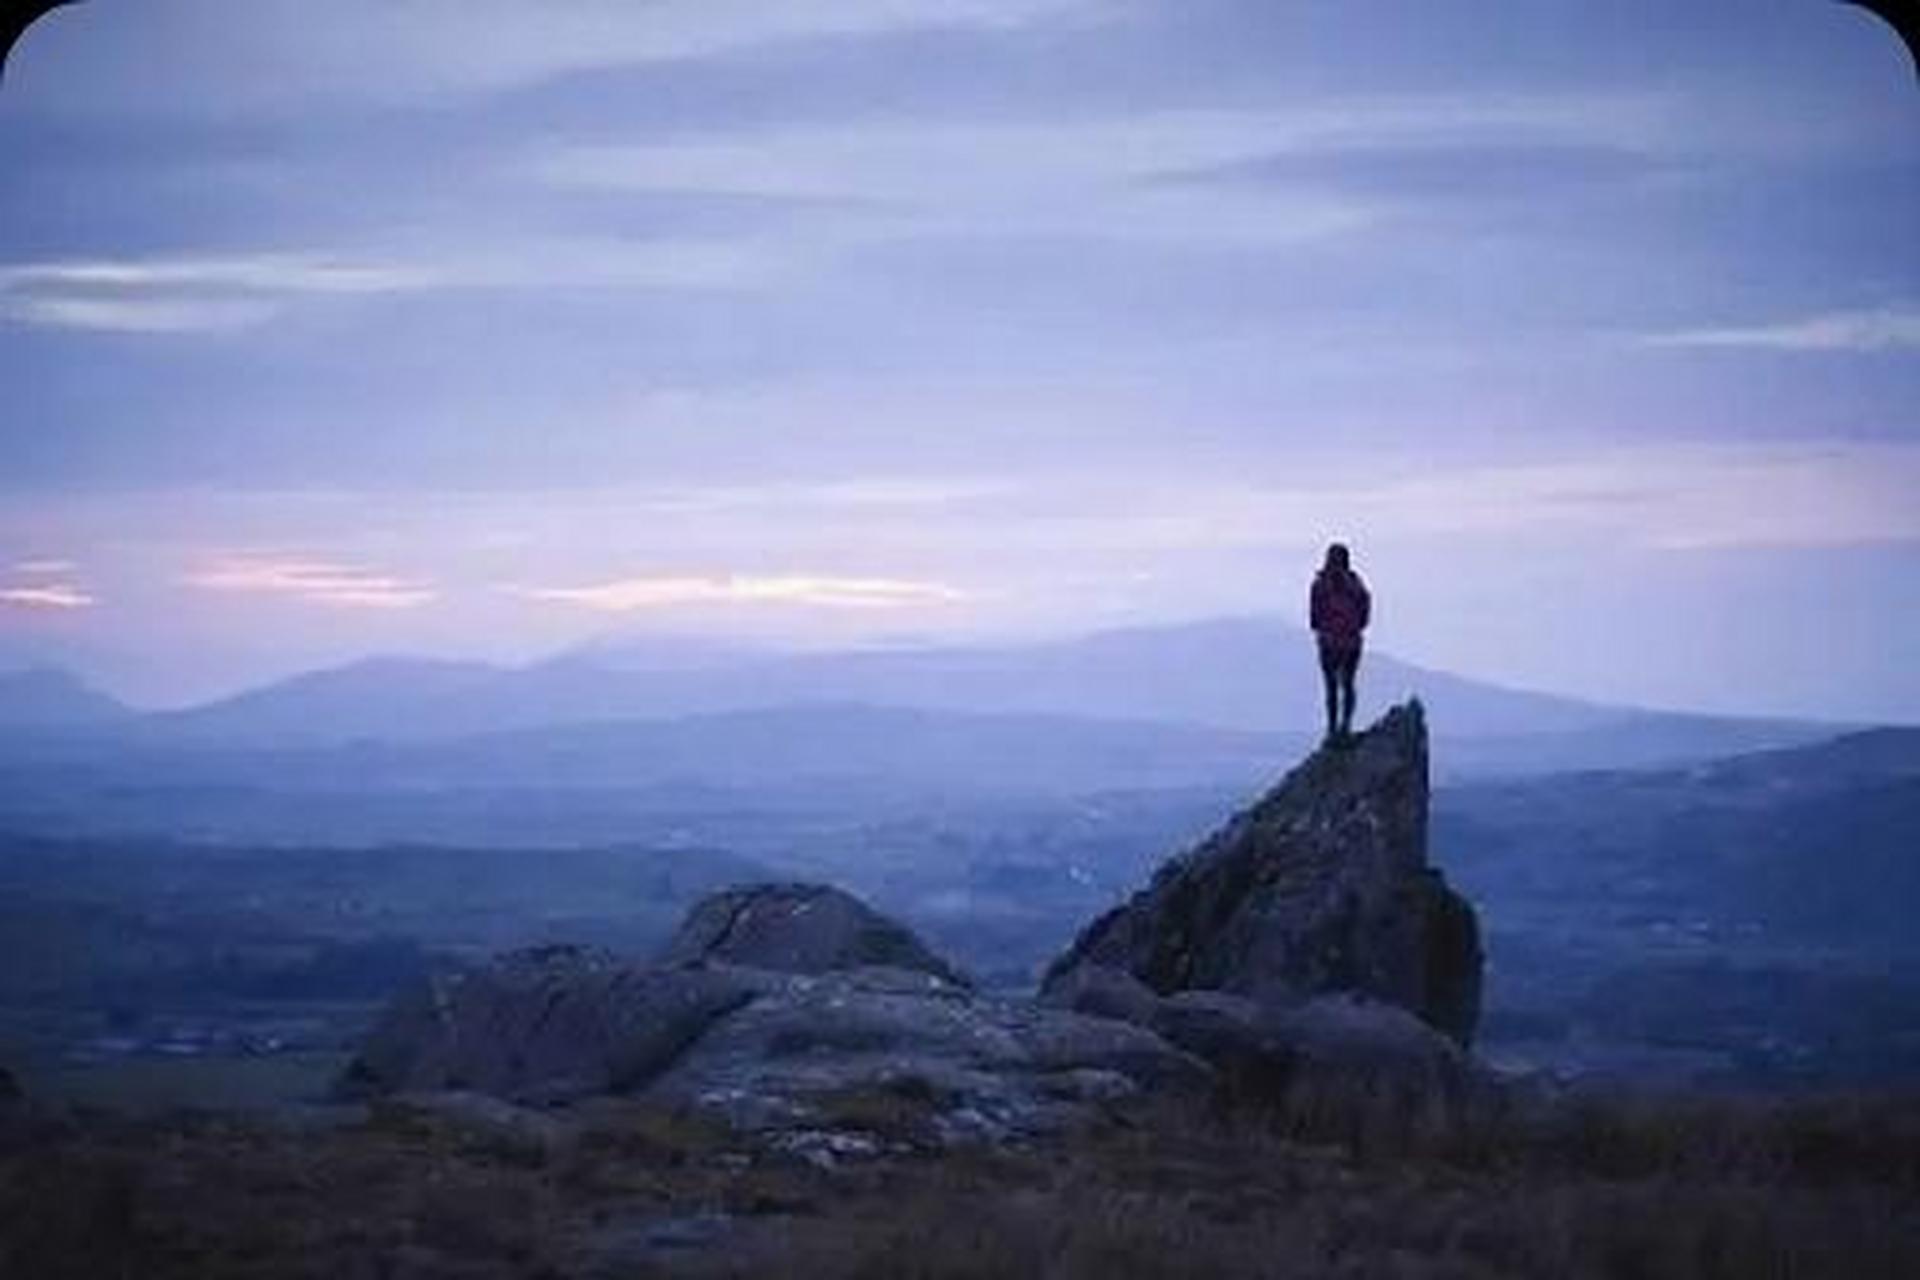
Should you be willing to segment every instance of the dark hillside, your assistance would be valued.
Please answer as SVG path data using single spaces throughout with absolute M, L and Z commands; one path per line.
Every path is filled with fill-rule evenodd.
M 1482 906 L 1490 927 L 1490 1034 L 1518 1037 L 1530 1059 L 1568 1065 L 1594 1060 L 1600 1045 L 1654 1047 L 1685 1079 L 1708 1075 L 1781 1083 L 1832 1072 L 1848 1078 L 1894 1079 L 1920 1072 L 1920 937 L 1912 927 L 1912 904 L 1920 899 L 1920 731 L 1890 728 L 1678 770 L 1592 773 L 1446 789 L 1436 799 L 1434 834 L 1437 856 Z

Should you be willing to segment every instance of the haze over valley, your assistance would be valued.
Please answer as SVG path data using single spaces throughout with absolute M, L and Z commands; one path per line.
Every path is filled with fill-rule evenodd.
M 605 643 L 524 668 L 375 659 L 180 711 L 138 714 L 55 672 L 21 674 L 0 685 L 0 812 L 21 926 L 12 932 L 15 1010 L 50 1060 L 148 1043 L 176 1018 L 197 1026 L 252 1025 L 260 1003 L 321 1001 L 305 1047 L 324 1051 L 357 1025 L 340 1011 L 433 964 L 533 942 L 591 941 L 643 954 L 701 892 L 756 877 L 842 884 L 901 917 L 994 984 L 1024 990 L 1071 933 L 1317 745 L 1305 637 L 1281 621 L 1227 620 L 1029 647 L 889 649 L 781 657 L 677 645 L 671 663 Z M 1899 1078 L 1917 1065 L 1909 1031 L 1920 975 L 1900 911 L 1920 798 L 1920 730 L 1686 715 L 1605 706 L 1487 685 L 1370 656 L 1368 703 L 1398 692 L 1422 697 L 1436 725 L 1435 855 L 1488 913 L 1490 1047 L 1534 1068 L 1647 1080 L 1794 1083 Z M 80 1013 L 111 989 L 117 1031 Z M 75 936 L 92 938 L 85 966 L 63 961 Z

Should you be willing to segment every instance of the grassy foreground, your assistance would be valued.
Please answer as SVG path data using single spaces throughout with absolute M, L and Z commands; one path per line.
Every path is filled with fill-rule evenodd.
M 915 1278 L 1236 1276 L 1323 1277 L 1836 1277 L 1920 1276 L 1920 1107 L 1912 1097 L 1775 1100 L 1584 1100 L 1524 1108 L 1492 1103 L 1444 1117 L 1379 1098 L 1329 1093 L 1264 1102 L 1228 1097 L 1121 1105 L 1084 1130 L 1014 1149 L 932 1150 L 926 1092 L 910 1088 L 840 1099 L 822 1116 L 820 1133 L 781 1152 L 753 1146 L 697 1118 L 607 1099 L 565 1117 L 464 1117 L 397 1103 L 342 1120 L 304 1125 L 207 1114 L 136 1118 L 89 1112 L 0 1120 L 0 1274 L 9 1277 L 641 1277 L 661 1275 Z

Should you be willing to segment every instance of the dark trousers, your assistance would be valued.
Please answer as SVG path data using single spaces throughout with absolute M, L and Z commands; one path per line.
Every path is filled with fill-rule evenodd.
M 1355 682 L 1362 649 L 1357 642 L 1351 645 L 1331 644 L 1322 639 L 1319 645 L 1319 656 L 1324 688 L 1328 736 L 1350 733 L 1356 702 Z

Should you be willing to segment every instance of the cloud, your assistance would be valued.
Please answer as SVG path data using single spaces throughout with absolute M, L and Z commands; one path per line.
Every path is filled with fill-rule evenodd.
M 542 147 L 518 163 L 521 174 L 551 187 L 635 194 L 684 195 L 807 202 L 837 212 L 800 241 L 800 248 L 831 250 L 848 241 L 891 240 L 903 234 L 1061 234 L 1178 242 L 1200 239 L 1289 243 L 1350 230 L 1365 222 L 1369 210 L 1350 199 L 1321 192 L 1258 193 L 1136 184 L 1155 164 L 1212 163 L 1241 157 L 1267 139 L 1263 117 L 1233 112 L 1192 112 L 1071 122 L 895 122 L 833 127 L 796 127 L 717 139 L 633 144 L 568 144 Z
M 4 311 L 14 319 L 37 326 L 109 332 L 155 334 L 208 333 L 249 328 L 273 316 L 280 308 L 266 301 L 231 299 L 109 299 L 62 297 L 29 297 L 10 300 Z
M 1648 335 L 1644 341 L 1659 346 L 1752 348 L 1797 351 L 1878 351 L 1900 349 L 1920 349 L 1920 305 L 1897 305 L 1878 308 L 1831 312 L 1792 321 L 1746 327 L 1705 328 Z
M 576 288 L 656 289 L 735 287 L 770 277 L 778 260 L 752 241 L 532 239 L 503 246 L 476 245 L 411 254 L 353 257 L 302 252 L 80 258 L 0 265 L 0 314 L 30 325 L 131 333 L 221 332 L 249 328 L 274 318 L 299 301 L 320 298 L 364 298 L 441 290 Z
M 1564 169 L 1596 169 L 1660 146 L 1668 103 L 1647 94 L 1426 93 L 1326 99 L 1263 107 L 1214 107 L 983 119 L 893 118 L 790 124 L 755 130 L 640 141 L 540 142 L 508 164 L 511 172 L 554 188 L 646 195 L 806 202 L 821 212 L 809 248 L 831 251 L 847 242 L 894 242 L 904 235 L 956 236 L 1061 235 L 1164 245 L 1293 245 L 1366 230 L 1426 190 L 1379 180 L 1382 171 L 1445 170 L 1458 184 L 1461 156 L 1524 173 L 1540 155 L 1558 157 Z M 1268 175 L 1266 182 L 1175 180 L 1249 169 Z
M 507 89 L 581 71 L 701 61 L 791 42 L 865 39 L 918 30 L 1006 30 L 1052 19 L 1114 13 L 1102 0 L 645 0 L 568 0 L 561 4 L 529 4 L 521 0 L 409 0 L 400 4 L 317 7 L 308 0 L 146 0 L 111 14 L 77 9 L 46 31 L 49 58 L 71 51 L 85 55 L 89 78 L 22 75 L 36 102 L 77 114 L 99 111 L 102 84 L 112 90 L 112 101 L 139 103 L 148 113 L 237 111 L 330 101 L 406 101 Z
M 1261 108 L 1210 108 L 992 120 L 903 119 L 792 125 L 750 133 L 657 142 L 549 145 L 522 162 L 526 172 L 556 185 L 644 191 L 688 191 L 812 200 L 916 201 L 931 196 L 959 199 L 1016 185 L 1027 190 L 1132 182 L 1162 185 L 1171 177 L 1278 163 L 1284 156 L 1324 164 L 1349 155 L 1362 162 L 1386 152 L 1403 165 L 1425 155 L 1595 155 L 1658 147 L 1663 105 L 1645 95 L 1485 94 L 1445 93 L 1335 99 Z
M 427 604 L 438 594 L 425 583 L 363 568 L 321 560 L 270 557 L 238 556 L 225 558 L 185 576 L 186 584 L 211 591 L 278 595 L 320 604 L 359 608 L 406 608 Z
M 1058 17 L 1093 14 L 1097 6 L 1087 0 L 839 0 L 830 3 L 769 3 L 765 0 L 655 0 L 637 13 L 628 0 L 575 0 L 564 8 L 547 7 L 534 14 L 512 0 L 439 0 L 437 17 L 433 5 L 413 6 L 413 21 L 396 13 L 396 35 L 432 43 L 421 55 L 436 68 L 445 69 L 450 62 L 472 78 L 504 82 L 584 68 L 699 59 L 779 42 L 812 39 L 857 39 L 915 30 L 1012 28 Z M 463 37 L 451 59 L 445 49 L 449 36 Z
M 1562 195 L 1587 195 L 1604 187 L 1638 183 L 1674 172 L 1675 165 L 1638 148 L 1588 142 L 1479 141 L 1454 144 L 1442 140 L 1373 142 L 1364 145 L 1296 147 L 1214 166 L 1176 170 L 1148 180 L 1159 183 L 1259 187 L 1322 186 L 1395 203 L 1520 201 L 1531 202 Z
M 968 581 L 1062 574 L 1083 563 L 1170 564 L 1275 547 L 1310 547 L 1341 531 L 1360 541 L 1426 545 L 1496 541 L 1659 548 L 1829 547 L 1920 539 L 1920 447 L 1847 443 L 1779 445 L 1677 444 L 1579 450 L 1520 462 L 1418 466 L 1380 457 L 1329 456 L 1314 462 L 1311 482 L 1299 478 L 1301 467 L 1237 476 L 1170 465 L 1147 478 L 1097 464 L 996 485 L 989 476 L 954 488 L 954 500 L 896 507 L 882 503 L 824 507 L 778 490 L 690 490 L 683 502 L 668 495 L 570 496 L 567 527 L 601 531 L 578 543 L 556 524 L 549 543 L 559 555 L 599 555 L 601 538 L 638 512 L 670 514 L 677 547 L 724 563 L 770 545 L 829 564 L 854 547 L 886 547 L 894 575 L 912 581 L 962 573 Z M 649 583 L 632 592 L 641 607 L 665 589 Z M 827 501 L 834 488 L 800 491 Z M 610 588 L 606 604 L 627 597 Z
M 0 605 L 22 609 L 51 610 L 75 610 L 87 608 L 97 603 L 97 597 L 75 578 L 79 570 L 77 562 L 66 558 L 36 557 L 17 561 L 11 567 L 13 583 L 0 583 Z
M 1569 540 L 1673 550 L 1831 547 L 1920 540 L 1920 509 L 1910 500 L 1920 483 L 1920 447 L 1901 445 L 1731 445 L 1675 444 L 1609 450 L 1547 462 L 1443 471 L 1312 494 L 1272 495 L 1275 509 L 1313 515 L 1321 528 L 1362 527 L 1377 536 L 1406 540 L 1493 537 L 1534 541 Z
M 128 333 L 193 333 L 245 329 L 271 318 L 297 297 L 370 295 L 420 289 L 435 283 L 431 275 L 406 266 L 335 259 L 317 255 L 283 253 L 62 259 L 0 266 L 0 313 L 31 325 Z
M 143 258 L 98 258 L 57 260 L 0 267 L 0 288 L 226 288 L 266 292 L 349 293 L 385 292 L 418 287 L 431 281 L 416 270 L 375 263 L 348 261 L 307 254 L 260 254 L 163 256 Z
M 94 596 L 75 584 L 58 582 L 41 584 L 0 588 L 0 605 L 31 609 L 70 610 L 86 608 L 98 603 Z
M 625 612 L 692 605 L 721 604 L 764 604 L 856 609 L 888 609 L 956 603 L 966 598 L 965 593 L 939 582 L 878 578 L 791 575 L 785 576 L 732 576 L 658 576 L 625 578 L 587 586 L 514 588 L 515 593 L 532 599 L 559 602 L 607 612 Z
M 378 242 L 355 247 L 216 250 L 0 263 L 0 316 L 33 326 L 136 334 L 219 333 L 250 329 L 317 300 L 360 300 L 464 289 L 736 289 L 790 284 L 850 247 L 892 246 L 909 237 L 1072 236 L 1165 245 L 1290 246 L 1363 231 L 1394 210 L 1395 191 L 1319 181 L 1248 183 L 1169 182 L 1166 175 L 1274 165 L 1290 154 L 1336 165 L 1342 155 L 1390 155 L 1395 173 L 1423 155 L 1589 152 L 1643 146 L 1658 135 L 1659 103 L 1639 95 L 1453 93 L 1364 97 L 1263 108 L 1220 108 L 1019 119 L 885 118 L 629 143 L 539 140 L 502 157 L 506 178 L 550 189 L 807 203 L 808 219 L 738 232 L 640 236 L 534 235 L 518 220 L 497 240 L 480 233 L 422 240 L 397 224 Z M 953 9 L 866 0 L 829 19 L 803 7 L 723 5 L 725 20 L 669 4 L 651 9 L 650 32 L 683 21 L 703 28 L 810 29 L 1015 22 L 1067 8 L 1056 0 L 982 0 Z M 595 23 L 619 25 L 609 9 Z

